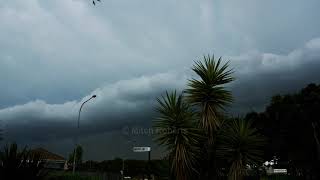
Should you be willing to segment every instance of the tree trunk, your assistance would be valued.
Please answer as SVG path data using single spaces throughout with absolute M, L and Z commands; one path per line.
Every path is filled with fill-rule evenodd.
M 320 143 L 319 139 L 318 135 L 319 137 L 319 132 L 316 131 L 320 129 L 319 128 L 316 122 L 312 122 L 313 132 L 314 137 L 316 142 L 316 146 L 318 154 L 317 153 L 318 157 L 317 157 L 319 161 L 320 159 Z

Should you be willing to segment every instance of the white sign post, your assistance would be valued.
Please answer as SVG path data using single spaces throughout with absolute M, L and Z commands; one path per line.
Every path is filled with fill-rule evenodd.
M 151 147 L 133 147 L 133 152 L 150 152 L 151 151 Z
M 278 174 L 287 174 L 287 169 L 275 169 L 274 168 L 273 173 Z

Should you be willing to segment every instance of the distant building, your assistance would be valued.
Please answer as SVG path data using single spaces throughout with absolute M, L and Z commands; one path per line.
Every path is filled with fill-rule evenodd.
M 37 148 L 30 151 L 33 153 L 35 153 L 40 154 L 41 158 L 41 162 L 45 163 L 44 164 L 44 167 L 48 169 L 65 170 L 69 169 L 68 168 L 67 160 L 63 157 L 61 156 L 48 151 L 48 150 L 41 148 Z

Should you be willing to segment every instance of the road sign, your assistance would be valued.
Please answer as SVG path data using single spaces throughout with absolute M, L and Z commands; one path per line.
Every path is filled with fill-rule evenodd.
M 150 152 L 151 151 L 151 147 L 133 147 L 133 152 Z
M 274 168 L 273 173 L 278 173 L 287 174 L 287 169 L 275 169 Z

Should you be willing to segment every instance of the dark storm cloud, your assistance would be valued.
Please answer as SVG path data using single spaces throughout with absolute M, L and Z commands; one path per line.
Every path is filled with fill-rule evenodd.
M 96 94 L 97 98 L 89 102 L 85 107 L 82 113 L 81 126 L 81 135 L 86 136 L 92 134 L 99 134 L 107 131 L 118 130 L 126 126 L 133 126 L 137 125 L 150 126 L 151 122 L 155 115 L 154 109 L 157 98 L 167 90 L 172 90 L 176 89 L 181 90 L 186 87 L 186 81 L 193 75 L 191 71 L 184 71 L 170 72 L 148 76 L 144 76 L 128 80 L 122 80 L 115 83 L 98 88 L 85 97 L 79 102 L 75 101 L 67 102 L 63 104 L 49 104 L 41 100 L 33 101 L 23 105 L 20 105 L 0 110 L 0 116 L 7 129 L 7 132 L 16 139 L 35 141 L 42 141 L 59 139 L 64 138 L 71 138 L 74 134 L 78 108 L 83 101 L 89 98 L 92 94 Z M 234 57 L 225 57 L 230 59 L 230 65 L 234 68 L 236 81 L 229 86 L 235 97 L 235 102 L 230 113 L 243 113 L 253 110 L 261 110 L 272 95 L 280 93 L 295 92 L 307 84 L 320 81 L 320 73 L 318 70 L 320 66 L 320 39 L 314 39 L 302 47 L 293 51 L 286 55 L 279 55 L 275 54 L 254 52 Z
M 232 89 L 236 100 L 233 106 L 233 112 L 242 113 L 255 110 L 256 111 L 260 111 L 264 109 L 265 105 L 269 103 L 271 96 L 278 94 L 293 93 L 298 91 L 310 83 L 320 83 L 320 38 L 316 38 L 306 43 L 305 45 L 286 54 L 277 54 L 253 52 L 242 55 L 238 57 L 231 57 L 233 63 L 235 67 L 236 80 L 233 85 Z
M 80 135 L 85 136 L 91 134 L 101 133 L 106 131 L 119 130 L 125 126 L 139 124 L 150 124 L 154 116 L 155 99 L 167 90 L 182 89 L 187 78 L 184 73 L 172 72 L 158 74 L 148 77 L 144 76 L 129 80 L 124 80 L 94 90 L 91 94 L 96 94 L 97 98 L 87 103 L 83 109 L 81 119 L 81 130 Z M 0 115 L 8 139 L 13 139 L 23 141 L 41 141 L 54 140 L 73 137 L 75 133 L 75 127 L 77 120 L 77 116 L 78 110 L 82 102 L 92 96 L 89 95 L 80 102 L 73 101 L 62 104 L 49 104 L 40 100 L 33 101 L 23 105 L 19 105 L 0 110 Z

